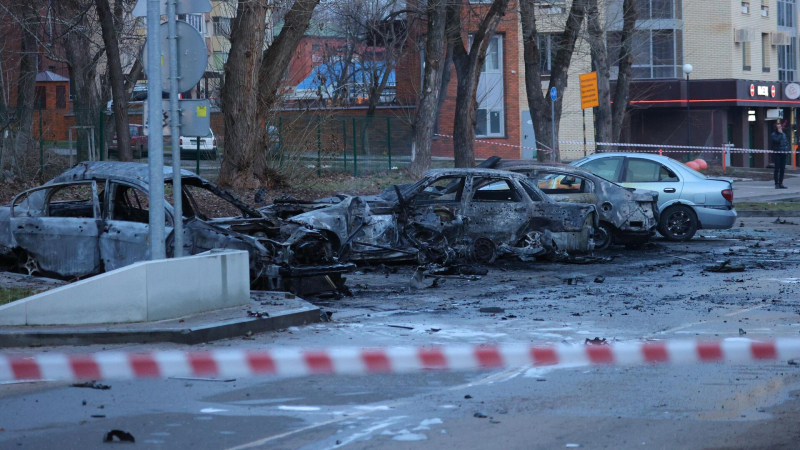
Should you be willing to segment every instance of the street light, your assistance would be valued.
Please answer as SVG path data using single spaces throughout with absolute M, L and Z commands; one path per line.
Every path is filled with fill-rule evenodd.
M 686 130 L 687 141 L 686 143 L 687 147 L 691 145 L 690 113 L 690 92 L 689 87 L 690 75 L 693 70 L 693 66 L 687 63 L 683 67 L 683 72 L 686 77 L 686 103 L 687 107 Z

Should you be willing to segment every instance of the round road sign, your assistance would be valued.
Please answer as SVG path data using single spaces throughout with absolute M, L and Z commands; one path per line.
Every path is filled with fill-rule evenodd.
M 178 47 L 178 92 L 184 92 L 189 90 L 201 80 L 207 67 L 207 47 L 201 34 L 192 26 L 184 21 L 178 20 L 176 23 Z M 160 26 L 161 52 L 162 91 L 168 92 L 170 87 L 169 70 L 169 53 L 168 24 L 164 23 Z M 142 60 L 147 71 L 147 44 L 145 43 L 143 56 Z
M 557 89 L 556 87 L 552 87 L 550 91 L 550 96 L 552 101 L 556 101 L 557 99 Z

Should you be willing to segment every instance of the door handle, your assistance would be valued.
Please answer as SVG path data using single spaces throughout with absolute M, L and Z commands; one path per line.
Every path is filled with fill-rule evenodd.
M 675 193 L 676 191 L 676 189 L 674 188 L 665 188 L 663 191 L 666 193 Z

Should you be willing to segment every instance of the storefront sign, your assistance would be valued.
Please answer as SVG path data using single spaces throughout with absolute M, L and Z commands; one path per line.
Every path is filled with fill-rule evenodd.
M 793 100 L 800 98 L 800 84 L 796 83 L 788 83 L 785 88 L 784 93 L 787 98 Z

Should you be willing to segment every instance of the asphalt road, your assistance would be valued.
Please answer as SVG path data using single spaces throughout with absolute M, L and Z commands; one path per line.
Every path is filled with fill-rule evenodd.
M 111 390 L 78 389 L 62 383 L 44 382 L 0 386 L 0 448 L 107 449 L 101 438 L 112 428 L 131 432 L 138 446 L 149 448 L 392 449 L 550 449 L 562 448 L 609 449 L 763 449 L 800 449 L 800 368 L 784 361 L 759 365 L 724 365 L 613 367 L 538 367 L 465 374 L 437 373 L 351 377 L 317 377 L 226 381 L 168 380 L 110 383 Z M 440 280 L 441 288 L 410 289 L 411 269 L 403 268 L 388 274 L 381 268 L 350 277 L 354 297 L 320 303 L 333 313 L 333 322 L 210 344 L 205 348 L 344 345 L 363 346 L 514 342 L 562 342 L 578 345 L 593 337 L 622 341 L 649 339 L 765 339 L 800 336 L 799 274 L 800 256 L 799 225 L 770 223 L 775 219 L 744 219 L 745 227 L 722 232 L 707 231 L 688 244 L 658 243 L 638 251 L 612 247 L 613 262 L 587 265 L 502 263 L 476 282 L 452 277 Z M 703 273 L 704 266 L 727 258 L 747 264 L 745 273 Z M 138 350 L 139 345 L 57 349 L 63 351 Z M 482 314 L 479 307 L 500 306 L 505 313 Z

